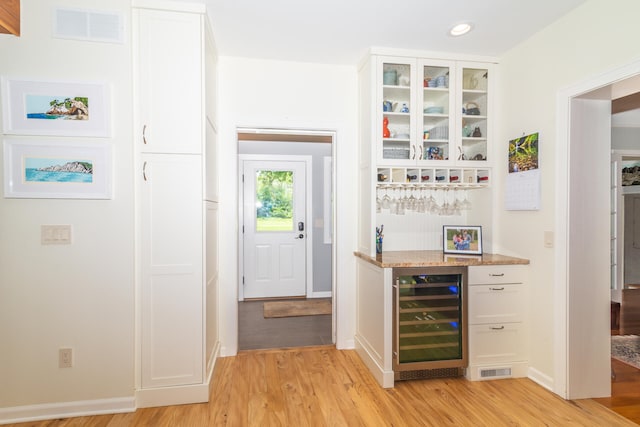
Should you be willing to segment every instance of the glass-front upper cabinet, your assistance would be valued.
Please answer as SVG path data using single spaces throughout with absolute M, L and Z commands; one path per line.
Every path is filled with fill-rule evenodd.
M 379 56 L 377 60 L 375 78 L 375 100 L 374 137 L 377 148 L 377 165 L 392 166 L 451 166 L 460 165 L 471 166 L 486 165 L 489 161 L 491 130 L 489 125 L 491 113 L 491 102 L 490 95 L 493 64 L 432 59 Z
M 416 99 L 415 88 L 415 75 L 416 61 L 411 59 L 379 57 L 378 60 L 377 87 L 383 89 L 378 91 L 377 108 L 379 112 L 379 136 L 381 143 L 378 149 L 378 160 L 390 165 L 401 165 L 411 161 L 415 161 L 416 155 L 416 148 L 415 123 L 413 107 Z
M 491 129 L 489 125 L 489 119 L 491 115 L 491 107 L 490 96 L 492 72 L 489 66 L 480 66 L 476 63 L 458 63 L 458 85 L 461 89 L 459 93 L 461 106 L 461 116 L 460 125 L 457 130 L 460 143 L 458 147 L 457 160 L 462 161 L 485 162 L 489 161 L 488 154 Z
M 453 62 L 419 60 L 419 69 L 420 73 L 418 84 L 420 88 L 418 98 L 419 117 L 418 140 L 416 144 L 419 148 L 419 155 L 415 159 L 424 161 L 427 163 L 448 161 L 455 153 L 453 149 L 454 134 L 453 127 L 454 123 L 450 116 L 454 113 L 454 91 L 455 81 L 452 74 Z

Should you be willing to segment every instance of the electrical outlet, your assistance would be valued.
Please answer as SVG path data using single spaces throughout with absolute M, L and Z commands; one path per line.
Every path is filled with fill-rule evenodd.
M 73 365 L 73 353 L 71 348 L 60 348 L 59 351 L 59 368 L 71 368 Z

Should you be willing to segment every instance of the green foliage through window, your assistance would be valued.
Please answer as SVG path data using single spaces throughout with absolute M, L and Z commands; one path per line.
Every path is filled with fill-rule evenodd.
M 292 230 L 293 206 L 293 171 L 286 171 L 260 170 L 256 172 L 256 203 L 257 231 L 288 231 Z

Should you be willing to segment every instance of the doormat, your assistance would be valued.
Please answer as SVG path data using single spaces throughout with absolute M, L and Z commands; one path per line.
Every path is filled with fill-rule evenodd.
M 269 318 L 292 317 L 301 316 L 322 315 L 331 314 L 332 307 L 330 298 L 315 298 L 313 299 L 305 299 L 281 301 L 268 301 L 263 303 L 264 318 Z
M 615 335 L 611 337 L 611 357 L 640 369 L 640 336 L 636 335 Z

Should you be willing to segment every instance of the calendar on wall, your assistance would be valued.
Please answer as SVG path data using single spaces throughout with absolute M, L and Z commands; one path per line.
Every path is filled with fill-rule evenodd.
M 509 156 L 508 173 L 505 185 L 505 210 L 540 210 L 541 188 L 538 150 L 539 144 L 539 133 L 534 133 L 529 135 L 524 136 L 509 141 Z
M 540 170 L 536 169 L 530 171 L 511 173 L 507 176 L 505 187 L 505 210 L 540 210 Z

